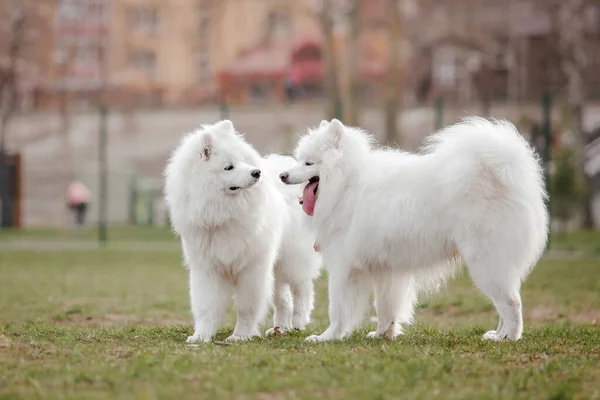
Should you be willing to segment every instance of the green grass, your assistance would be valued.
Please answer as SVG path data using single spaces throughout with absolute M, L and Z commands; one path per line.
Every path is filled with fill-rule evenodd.
M 551 399 L 600 398 L 600 264 L 594 252 L 600 242 L 600 235 L 587 233 L 555 239 L 553 248 L 573 252 L 577 257 L 541 261 L 523 287 L 525 326 L 524 338 L 516 343 L 489 343 L 479 340 L 484 331 L 494 328 L 497 322 L 491 303 L 477 293 L 466 275 L 461 275 L 435 296 L 423 299 L 416 316 L 417 323 L 394 342 L 364 339 L 370 327 L 366 320 L 363 328 L 346 341 L 322 344 L 305 344 L 303 339 L 312 332 L 320 333 L 327 325 L 326 279 L 319 280 L 314 319 L 307 332 L 227 346 L 217 344 L 190 346 L 183 342 L 191 332 L 186 276 L 177 251 L 129 251 L 123 249 L 60 251 L 0 250 L 0 398 L 105 398 L 302 399 L 321 398 L 335 399 L 530 398 Z M 120 240 L 171 241 L 168 232 L 147 230 L 124 229 L 111 231 Z M 22 235 L 18 240 L 55 240 L 50 231 Z M 232 312 L 216 339 L 224 339 L 231 331 L 234 320 Z
M 34 229 L 12 230 L 4 230 L 0 229 L 0 242 L 13 240 L 30 241 L 48 240 L 57 241 L 71 240 L 80 241 L 91 241 L 98 240 L 98 232 L 97 228 L 93 228 L 87 229 L 75 235 L 68 230 L 51 228 L 32 228 Z M 163 241 L 176 243 L 176 239 L 172 233 L 168 228 L 132 227 L 125 226 L 108 229 L 108 241 Z

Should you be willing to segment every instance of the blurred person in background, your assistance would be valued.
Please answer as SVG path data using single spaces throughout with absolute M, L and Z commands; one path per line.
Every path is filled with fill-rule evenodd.
M 78 181 L 74 180 L 69 185 L 67 191 L 67 204 L 74 214 L 74 230 L 77 231 L 81 230 L 84 226 L 85 222 L 85 217 L 89 201 L 90 193 L 85 185 Z

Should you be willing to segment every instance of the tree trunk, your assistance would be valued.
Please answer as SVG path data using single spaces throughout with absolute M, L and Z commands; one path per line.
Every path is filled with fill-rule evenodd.
M 385 91 L 385 140 L 387 145 L 396 145 L 400 146 L 400 141 L 398 133 L 397 117 L 398 109 L 402 95 L 400 85 L 401 72 L 402 66 L 401 47 L 402 39 L 401 35 L 402 19 L 402 10 L 398 0 L 388 0 L 388 5 L 389 53 L 388 79 Z
M 360 22 L 359 15 L 362 3 L 362 0 L 353 0 L 348 16 L 348 31 L 347 52 L 348 74 L 348 84 L 347 97 L 344 101 L 345 109 L 345 121 L 348 125 L 355 126 L 359 125 L 359 108 L 358 104 L 360 93 L 359 60 L 360 42 Z
M 22 33 L 24 21 L 24 16 L 20 9 L 15 9 L 13 14 L 10 28 L 9 51 L 8 55 L 9 61 L 9 65 L 7 69 L 3 71 L 2 78 L 3 82 L 0 88 L 0 201 L 1 205 L 0 214 L 3 216 L 10 212 L 11 206 L 9 199 L 8 176 L 8 169 L 6 159 L 6 138 L 9 124 L 17 105 L 16 65 L 20 50 Z M 3 226 L 5 221 L 2 221 Z
M 586 174 L 584 169 L 585 163 L 585 154 L 583 154 L 583 150 L 587 144 L 587 136 L 584 130 L 583 121 L 583 105 L 577 102 L 570 105 L 573 124 L 572 123 L 572 128 L 577 139 L 578 145 L 578 156 L 580 172 L 585 180 L 588 189 L 585 200 L 583 211 L 583 229 L 594 229 L 593 211 L 593 194 L 591 190 L 592 183 L 591 178 Z
M 323 54 L 326 68 L 325 83 L 325 88 L 327 100 L 327 111 L 328 119 L 333 118 L 340 118 L 339 112 L 340 102 L 340 94 L 338 74 L 335 52 L 333 25 L 332 5 L 331 0 L 323 0 L 323 8 L 320 17 L 324 40 L 324 50 Z
M 589 188 L 592 180 L 584 172 L 585 155 L 583 152 L 585 147 L 588 143 L 588 139 L 584 127 L 585 85 L 584 70 L 586 63 L 586 56 L 583 44 L 585 39 L 583 30 L 580 25 L 583 21 L 583 14 L 584 10 L 582 2 L 577 2 L 572 6 L 576 7 L 571 11 L 574 24 L 573 34 L 574 38 L 569 50 L 571 51 L 572 56 L 566 58 L 563 62 L 564 69 L 567 77 L 568 87 L 568 98 L 572 119 L 572 129 L 577 141 L 577 147 L 580 170 L 586 182 Z M 587 197 L 585 202 L 583 220 L 583 227 L 587 229 L 593 229 L 592 203 L 593 199 L 591 190 L 588 190 Z
M 0 123 L 0 228 L 4 227 L 5 223 L 4 218 L 10 211 L 10 205 L 8 181 L 8 167 L 7 163 L 5 139 L 8 125 L 8 119 L 2 116 Z
M 484 90 L 481 96 L 481 113 L 483 117 L 489 117 L 491 108 L 491 103 L 490 94 L 485 90 Z

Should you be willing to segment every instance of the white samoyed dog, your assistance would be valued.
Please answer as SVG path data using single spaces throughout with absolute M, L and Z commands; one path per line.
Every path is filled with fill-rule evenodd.
M 435 288 L 464 261 L 477 287 L 492 300 L 499 315 L 499 324 L 496 330 L 486 332 L 483 338 L 495 341 L 504 339 L 519 340 L 523 330 L 520 284 L 542 255 L 548 237 L 548 218 L 542 170 L 533 150 L 509 122 L 471 118 L 445 129 L 429 138 L 423 150 L 416 154 L 388 149 L 374 149 L 372 138 L 360 129 L 345 126 L 338 120 L 324 121 L 300 140 L 296 150 L 296 165 L 280 173 L 280 179 L 287 184 L 305 184 L 302 209 L 312 217 L 317 243 L 329 273 L 329 327 L 323 334 L 310 336 L 308 341 L 326 341 L 343 338 L 360 325 L 373 285 L 378 325 L 368 336 L 394 339 L 401 331 L 401 323 L 411 322 L 418 292 L 427 286 Z
M 298 206 L 299 189 L 282 184 L 277 176 L 280 171 L 295 164 L 294 158 L 275 155 L 264 158 L 236 132 L 231 121 L 225 120 L 212 125 L 207 125 L 185 136 L 173 154 L 165 170 L 165 197 L 174 231 L 180 236 L 185 264 L 189 269 L 191 306 L 194 322 L 194 334 L 187 339 L 188 343 L 210 341 L 218 328 L 234 294 L 237 311 L 237 322 L 229 341 L 244 340 L 260 335 L 258 328 L 272 299 L 273 286 L 275 286 L 275 306 L 274 327 L 268 333 L 281 333 L 292 328 L 303 329 L 310 319 L 314 298 L 313 281 L 319 273 L 321 263 L 320 256 L 313 250 L 314 236 L 308 228 L 309 219 Z

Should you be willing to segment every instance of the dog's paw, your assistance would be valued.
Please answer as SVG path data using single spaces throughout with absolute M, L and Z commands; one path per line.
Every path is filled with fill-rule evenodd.
M 384 336 L 376 331 L 371 331 L 373 332 L 369 332 L 366 337 L 370 339 L 378 339 L 383 337 Z
M 483 335 L 482 340 L 487 340 L 497 342 L 507 339 L 507 335 L 504 334 L 500 332 L 497 332 L 493 330 L 487 332 Z
M 312 335 L 306 338 L 305 341 L 310 343 L 325 342 L 334 340 L 337 338 L 328 337 L 322 334 L 323 335 Z
M 294 325 L 293 327 L 293 331 L 294 330 L 298 332 L 301 332 L 305 330 L 305 325 Z
M 300 331 L 304 331 L 306 326 L 306 325 L 310 323 L 310 317 L 302 316 L 294 316 L 292 319 L 292 325 L 293 329 Z
M 275 326 L 275 327 L 268 329 L 265 333 L 266 336 L 280 336 L 289 332 L 291 330 L 288 328 Z
M 311 343 L 315 343 L 320 341 L 319 339 L 319 335 L 311 335 L 305 339 L 305 341 Z
M 383 333 L 375 331 L 369 332 L 366 337 L 370 339 L 382 339 L 393 340 L 399 335 L 403 332 L 402 331 L 390 330 L 384 332 Z
M 191 335 L 193 336 L 189 336 L 186 340 L 186 343 L 190 344 L 199 343 L 206 343 L 210 342 L 211 338 L 209 337 L 203 337 L 199 335 Z
M 243 342 L 248 341 L 252 339 L 252 336 L 238 335 L 232 334 L 232 335 L 226 338 L 225 341 L 228 342 Z
M 372 339 L 382 339 L 393 340 L 399 335 L 403 333 L 402 328 L 400 324 L 396 322 L 392 322 L 385 331 L 378 329 L 367 334 L 367 338 Z

